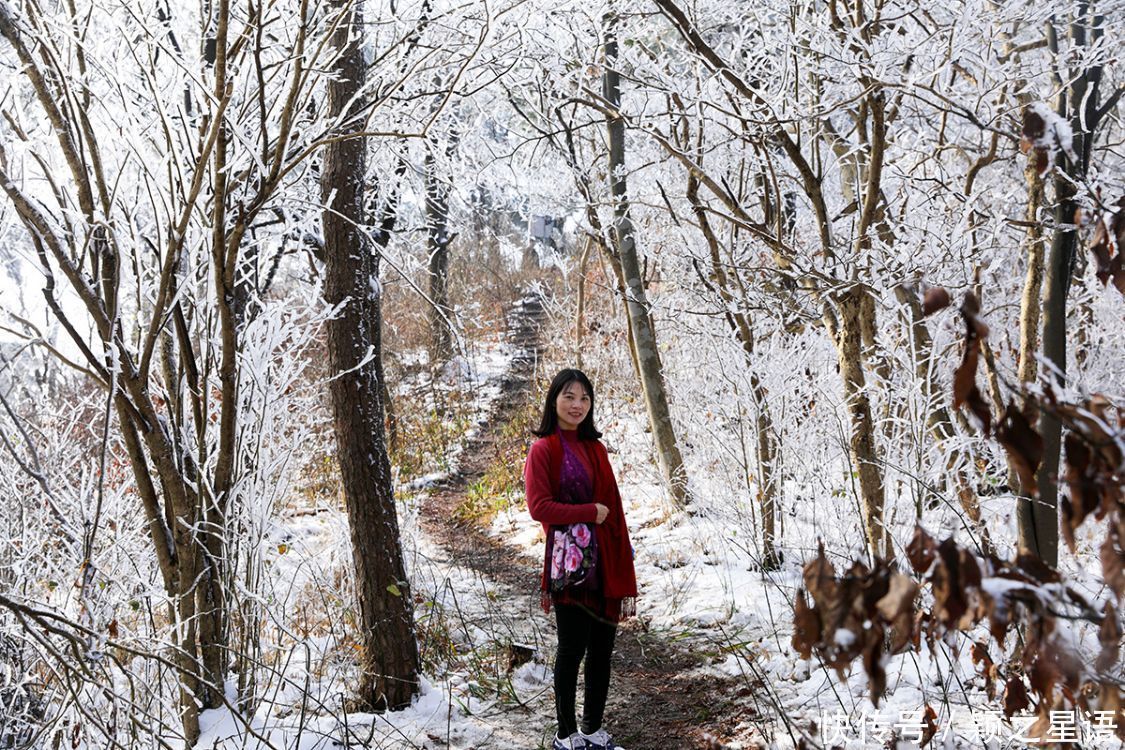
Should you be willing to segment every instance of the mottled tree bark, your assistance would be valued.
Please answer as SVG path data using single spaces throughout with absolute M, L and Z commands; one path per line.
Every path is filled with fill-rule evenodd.
M 835 336 L 847 410 L 849 414 L 849 447 L 858 481 L 865 534 L 868 548 L 874 557 L 890 556 L 889 536 L 883 522 L 884 486 L 864 368 L 863 326 L 873 326 L 873 321 L 865 319 L 865 312 L 874 308 L 864 303 L 863 296 L 870 293 L 861 287 L 853 286 L 837 298 L 838 330 Z
M 378 276 L 378 254 L 357 225 L 363 221 L 367 141 L 363 137 L 339 138 L 325 148 L 321 184 L 326 207 L 322 217 L 325 245 L 325 293 L 328 303 L 341 306 L 339 314 L 327 325 L 328 347 L 333 378 L 330 387 L 339 466 L 350 527 L 362 642 L 360 700 L 373 710 L 406 707 L 418 690 L 418 653 L 414 636 L 413 603 L 404 569 L 390 467 L 385 445 L 381 380 L 381 293 Z M 340 121 L 340 136 L 363 129 L 362 118 L 344 111 L 350 102 L 353 112 L 359 110 L 366 71 L 361 48 L 362 3 L 343 0 L 334 6 L 343 15 L 332 40 L 339 54 L 335 62 L 337 77 L 328 86 L 327 104 L 330 116 Z
M 1028 187 L 1028 195 L 1025 216 L 1028 227 L 1024 242 L 1027 266 L 1020 308 L 1017 377 L 1021 385 L 1033 384 L 1037 378 L 1042 283 L 1044 271 L 1044 234 L 1040 215 L 1045 199 L 1045 180 L 1039 169 L 1034 153 L 1028 160 L 1024 172 Z M 1019 544 L 1022 551 L 1038 554 L 1038 534 L 1036 517 L 1042 514 L 1036 511 L 1037 500 L 1030 495 L 1030 489 L 1019 485 L 1018 473 L 1011 471 L 1010 475 L 1016 479 L 1018 493 L 1016 514 Z

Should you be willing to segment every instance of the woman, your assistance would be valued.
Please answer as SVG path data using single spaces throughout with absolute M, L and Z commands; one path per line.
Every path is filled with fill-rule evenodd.
M 545 612 L 554 607 L 558 634 L 554 681 L 558 729 L 551 750 L 611 750 L 618 747 L 602 725 L 610 678 L 610 663 L 618 622 L 633 614 L 637 591 L 632 550 L 615 477 L 594 422 L 594 390 L 587 376 L 577 369 L 564 369 L 554 378 L 547 392 L 541 422 L 525 465 L 526 498 L 531 516 L 544 525 L 547 541 L 541 585 L 542 604 Z M 578 669 L 585 656 L 585 686 L 582 723 L 578 726 L 575 706 Z

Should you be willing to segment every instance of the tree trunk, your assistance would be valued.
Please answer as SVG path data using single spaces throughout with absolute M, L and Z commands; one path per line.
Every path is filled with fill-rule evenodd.
M 577 297 L 575 331 L 575 361 L 577 369 L 582 370 L 583 366 L 582 352 L 585 323 L 586 283 L 586 271 L 589 254 L 593 243 L 591 239 L 587 238 L 578 264 Z
M 1036 555 L 1050 566 L 1057 567 L 1059 534 L 1057 474 L 1061 449 L 1061 423 L 1051 412 L 1042 409 L 1039 416 L 1038 430 L 1043 439 L 1043 460 L 1037 472 L 1038 496 L 1034 501 L 1021 501 L 1018 522 L 1020 548 Z M 1043 356 L 1045 361 L 1054 367 L 1052 379 L 1061 386 L 1065 384 L 1066 360 L 1066 304 L 1077 237 L 1074 231 L 1055 229 L 1046 276 L 1046 292 L 1043 308 Z M 1056 180 L 1056 193 L 1059 197 L 1055 213 L 1056 224 L 1073 220 L 1075 205 L 1071 185 L 1063 180 Z
M 625 316 L 627 346 L 635 376 L 639 385 L 643 380 L 643 376 L 635 339 L 634 330 L 630 318 L 628 294 L 624 273 L 619 255 L 610 245 L 602 243 L 602 249 L 605 257 L 609 262 L 610 266 L 614 273 L 617 285 L 617 293 L 622 305 L 622 310 Z
M 641 384 L 661 470 L 676 508 L 683 508 L 689 501 L 686 472 L 671 419 L 663 375 L 658 356 L 656 336 L 649 315 L 649 307 L 637 252 L 634 227 L 630 218 L 625 171 L 624 119 L 616 112 L 621 103 L 620 76 L 615 67 L 617 62 L 616 18 L 608 17 L 605 45 L 605 62 L 603 78 L 604 96 L 615 112 L 608 117 L 609 169 L 614 206 L 615 222 L 611 236 L 625 281 L 627 313 L 641 375 Z
M 696 175 L 690 173 L 686 193 L 709 249 L 712 273 L 721 301 L 726 309 L 725 318 L 742 347 L 750 377 L 751 390 L 756 408 L 755 428 L 756 432 L 756 454 L 759 508 L 761 520 L 761 569 L 767 571 L 779 569 L 783 559 L 777 547 L 781 489 L 777 468 L 779 445 L 768 406 L 766 390 L 753 366 L 754 334 L 750 317 L 739 309 L 720 255 L 720 245 L 705 208 L 698 198 L 699 181 Z
M 757 455 L 759 490 L 758 497 L 762 522 L 762 551 L 761 568 L 765 571 L 777 570 L 781 567 L 782 557 L 777 545 L 779 534 L 776 521 L 780 515 L 780 483 L 778 479 L 777 462 L 778 441 L 775 434 L 766 399 L 766 393 L 756 373 L 750 372 L 751 387 L 757 410 L 755 425 L 757 441 Z
M 851 456 L 858 479 L 865 535 L 868 548 L 873 558 L 889 556 L 891 552 L 888 533 L 883 521 L 884 489 L 864 368 L 863 325 L 872 326 L 873 322 L 864 320 L 864 310 L 873 309 L 861 299 L 869 292 L 858 286 L 854 286 L 839 296 L 837 303 L 839 315 L 836 343 L 850 425 L 849 445 Z
M 203 678 L 203 708 L 217 708 L 223 705 L 223 693 L 229 659 L 229 648 L 226 642 L 227 618 L 224 588 L 225 537 L 235 473 L 239 400 L 238 338 L 240 319 L 236 298 L 235 264 L 238 256 L 239 239 L 234 239 L 229 248 L 227 223 L 229 130 L 224 124 L 218 129 L 213 158 L 213 195 L 211 248 L 216 300 L 219 313 L 221 355 L 218 374 L 221 385 L 219 428 L 220 436 L 212 496 L 205 490 L 200 493 L 202 522 L 199 530 L 201 541 L 201 579 L 195 592 Z M 214 97 L 219 102 L 227 86 L 227 33 L 230 14 L 228 0 L 219 0 L 216 9 L 213 43 Z
M 1045 181 L 1039 171 L 1034 154 L 1028 159 L 1024 172 L 1028 187 L 1028 196 L 1025 218 L 1029 225 L 1025 240 L 1027 263 L 1026 277 L 1021 301 L 1017 376 L 1021 387 L 1034 383 L 1038 373 L 1038 348 L 1042 282 L 1044 270 L 1044 240 L 1040 214 L 1044 201 Z M 1030 490 L 1019 483 L 1017 471 L 1009 471 L 1010 475 L 1016 479 L 1019 494 L 1016 511 L 1019 546 L 1021 551 L 1039 555 L 1037 520 L 1037 502 L 1030 494 Z
M 556 111 L 562 131 L 565 136 L 565 147 L 560 148 L 571 172 L 577 189 L 584 199 L 586 216 L 591 232 L 591 241 L 595 242 L 602 252 L 599 257 L 603 264 L 603 272 L 608 282 L 609 274 L 604 272 L 604 262 L 608 261 L 613 271 L 617 286 L 617 294 L 621 301 L 627 324 L 626 329 L 628 348 L 636 379 L 639 384 L 642 378 L 635 345 L 632 326 L 628 323 L 629 317 L 626 286 L 620 260 L 610 244 L 612 240 L 602 224 L 598 211 L 599 200 L 594 197 L 589 174 L 579 164 L 574 129 L 560 111 Z M 582 360 L 579 352 L 578 361 Z
M 322 198 L 327 204 L 322 216 L 325 244 L 325 296 L 330 305 L 341 305 L 340 312 L 327 326 L 328 348 L 333 377 L 330 388 L 344 499 L 349 518 L 361 629 L 361 701 L 373 710 L 406 707 L 418 690 L 418 656 L 413 624 L 413 603 L 403 563 L 389 461 L 384 438 L 383 399 L 379 376 L 381 352 L 381 291 L 379 287 L 377 256 L 358 227 L 364 220 L 365 138 L 353 137 L 334 141 L 325 148 L 321 180 Z M 362 3 L 336 3 L 342 19 L 332 38 L 339 55 L 335 62 L 337 78 L 329 84 L 327 100 L 330 117 L 341 119 L 341 135 L 363 128 L 361 118 L 343 112 L 350 101 L 354 112 L 363 106 L 357 96 L 365 82 L 366 68 L 361 47 Z
M 178 672 L 180 720 L 184 733 L 186 747 L 194 747 L 200 735 L 200 683 L 196 660 L 196 642 L 194 628 L 194 599 L 191 590 L 194 580 L 191 562 L 197 555 L 194 544 L 182 545 L 180 534 L 172 534 L 177 520 L 171 516 L 171 502 L 166 496 L 163 514 L 151 470 L 140 436 L 123 396 L 118 396 L 115 404 L 123 438 L 148 522 L 149 530 L 166 591 L 168 595 L 168 617 L 173 626 L 173 637 L 176 648 L 173 659 Z
M 1077 235 L 1073 223 L 1077 206 L 1076 186 L 1085 180 L 1089 166 L 1095 132 L 1102 114 L 1099 108 L 1099 92 L 1103 68 L 1099 65 L 1082 71 L 1060 95 L 1057 112 L 1068 119 L 1073 135 L 1073 155 L 1059 154 L 1060 163 L 1053 180 L 1055 196 L 1054 229 L 1046 272 L 1046 289 L 1043 302 L 1042 353 L 1055 383 L 1064 386 L 1067 365 L 1066 316 L 1067 299 L 1077 251 Z M 1062 428 L 1058 418 L 1043 409 L 1039 414 L 1038 430 L 1043 440 L 1043 459 L 1037 471 L 1038 496 L 1035 503 L 1020 503 L 1018 516 L 1020 550 L 1033 553 L 1050 566 L 1057 567 L 1059 533 L 1057 477 L 1062 443 Z M 1088 18 L 1090 3 L 1079 2 L 1069 29 L 1071 49 L 1080 49 L 1097 44 L 1105 28 L 1105 18 Z M 1058 57 L 1060 53 L 1052 28 L 1048 36 L 1053 53 Z
M 431 305 L 429 311 L 431 366 L 439 366 L 448 361 L 452 355 L 452 343 L 450 327 L 451 311 L 448 296 L 449 237 L 448 222 L 449 200 L 449 185 L 438 177 L 432 144 L 427 141 L 425 163 L 426 210 L 427 228 L 429 295 Z
M 1018 377 L 1021 384 L 1032 383 L 1037 377 L 1038 364 L 1036 356 L 1038 349 L 1041 287 L 1044 269 L 1043 248 L 1044 243 L 1043 230 L 1039 215 L 1044 202 L 1045 181 L 1039 171 L 1035 156 L 1029 158 L 1024 171 L 1028 187 L 1028 196 L 1024 219 L 1029 225 L 1025 240 L 1027 268 L 1021 303 L 1020 314 Z

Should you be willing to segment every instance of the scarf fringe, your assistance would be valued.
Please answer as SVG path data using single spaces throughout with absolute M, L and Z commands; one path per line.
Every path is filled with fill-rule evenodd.
M 619 623 L 636 616 L 636 597 L 626 597 L 621 599 L 600 599 L 600 606 L 593 603 L 585 604 L 578 602 L 565 602 L 569 604 L 586 607 L 599 617 L 614 623 Z M 540 605 L 544 613 L 549 613 L 556 602 L 552 593 L 546 590 L 540 590 Z

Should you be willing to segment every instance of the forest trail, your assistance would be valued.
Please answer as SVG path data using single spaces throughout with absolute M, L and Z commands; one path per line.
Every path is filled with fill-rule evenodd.
M 754 714 L 752 689 L 747 682 L 700 670 L 708 665 L 713 654 L 693 649 L 647 629 L 641 618 L 633 618 L 619 628 L 614 658 L 610 698 L 606 713 L 607 727 L 625 750 L 658 750 L 671 747 L 713 750 L 756 747 L 749 737 Z M 432 490 L 421 512 L 421 527 L 456 562 L 496 584 L 510 608 L 539 617 L 538 629 L 551 636 L 544 641 L 548 649 L 553 647 L 554 621 L 539 608 L 537 591 L 539 566 L 476 523 L 462 523 L 454 512 L 474 482 L 481 478 L 497 455 L 498 432 L 517 414 L 534 384 L 542 344 L 540 333 L 546 315 L 541 299 L 528 296 L 516 303 L 508 318 L 508 340 L 517 349 L 500 381 L 500 396 L 479 430 L 464 446 L 459 467 Z M 552 694 L 548 688 L 532 706 L 513 707 L 509 734 L 531 744 L 522 750 L 542 747 L 550 739 L 546 729 L 555 725 Z M 553 662 L 552 652 L 537 655 L 549 667 Z M 496 744 L 497 750 L 510 750 L 506 745 Z M 517 721 L 531 726 L 518 727 Z

